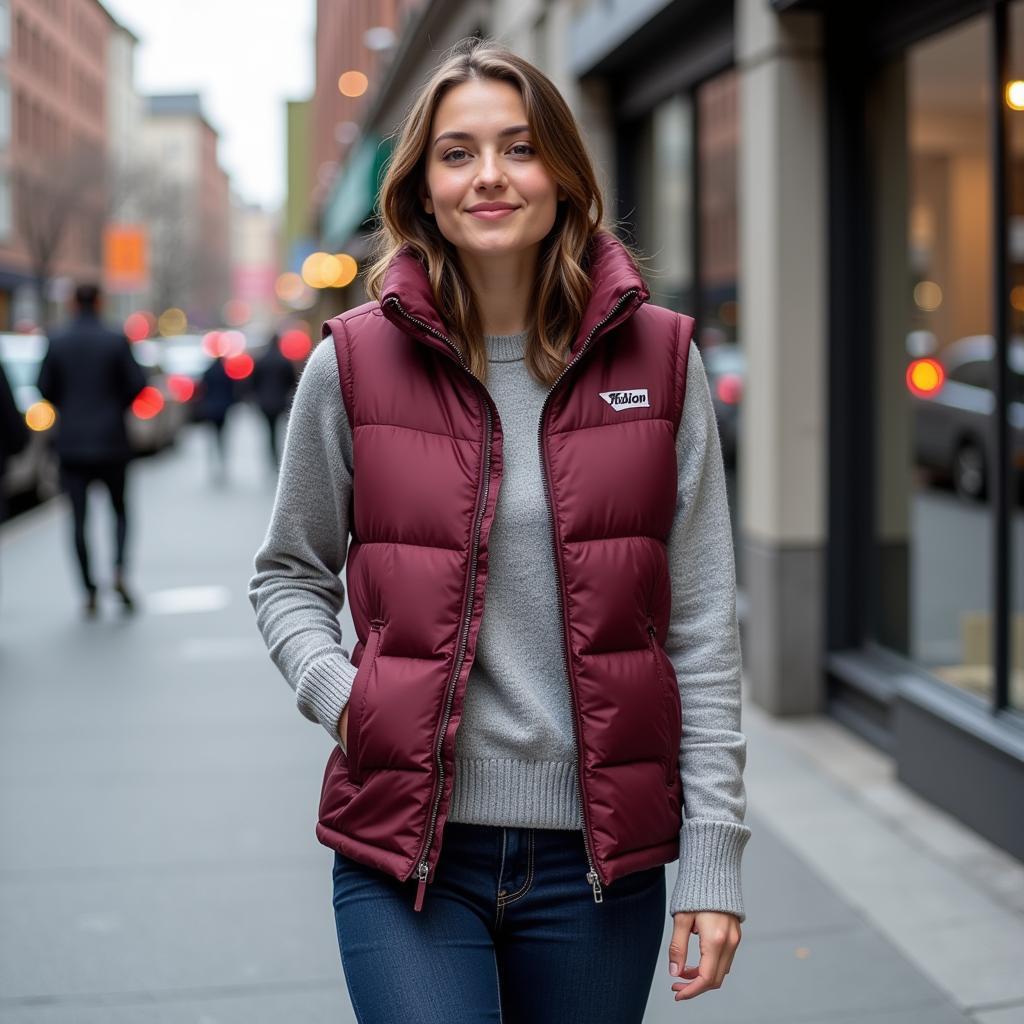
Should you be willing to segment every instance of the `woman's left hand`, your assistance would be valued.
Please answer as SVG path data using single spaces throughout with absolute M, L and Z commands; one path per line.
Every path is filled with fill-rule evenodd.
M 720 988 L 731 967 L 734 955 L 741 939 L 740 918 L 730 913 L 705 911 L 690 913 L 680 912 L 674 914 L 674 928 L 669 950 L 671 975 L 687 980 L 673 983 L 672 988 L 676 992 L 675 1001 L 691 998 L 706 991 Z M 686 963 L 689 935 L 695 931 L 699 937 L 700 960 L 696 967 L 687 967 Z

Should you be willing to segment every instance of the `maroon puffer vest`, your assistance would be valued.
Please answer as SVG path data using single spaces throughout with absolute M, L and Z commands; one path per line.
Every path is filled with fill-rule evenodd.
M 347 754 L 337 745 L 326 763 L 316 832 L 321 843 L 403 881 L 417 876 L 416 910 L 436 872 L 453 783 L 455 740 L 482 615 L 488 564 L 488 539 L 502 478 L 502 429 L 493 400 L 447 339 L 424 269 L 413 253 L 403 249 L 388 269 L 380 303 L 368 302 L 323 324 L 333 338 L 354 446 L 354 481 L 346 588 L 357 636 L 351 659 L 358 668 L 349 702 Z M 589 883 L 597 903 L 616 878 L 677 859 L 683 797 L 678 762 L 682 714 L 674 669 L 662 646 L 671 610 L 666 542 L 676 507 L 676 437 L 683 405 L 692 318 L 647 303 L 649 293 L 617 238 L 599 234 L 592 246 L 589 272 L 594 286 L 568 363 L 546 398 L 537 432 L 551 516 L 554 563 L 562 600 L 561 631 L 573 704 Z

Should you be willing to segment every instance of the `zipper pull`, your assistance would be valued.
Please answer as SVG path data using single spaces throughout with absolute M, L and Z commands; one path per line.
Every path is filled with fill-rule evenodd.
M 593 890 L 595 903 L 599 903 L 603 902 L 603 895 L 599 877 L 595 869 L 587 873 L 587 880 L 591 885 Z
M 418 880 L 417 892 L 414 907 L 414 911 L 421 911 L 423 906 L 426 890 L 428 870 L 428 866 L 426 860 L 419 865 L 418 874 Z

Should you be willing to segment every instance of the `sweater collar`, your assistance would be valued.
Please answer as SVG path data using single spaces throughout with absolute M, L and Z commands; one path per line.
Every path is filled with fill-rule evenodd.
M 576 355 L 592 332 L 598 328 L 602 334 L 623 322 L 650 298 L 648 287 L 634 267 L 627 250 L 611 232 L 601 231 L 593 236 L 589 249 L 589 273 L 593 286 L 577 334 L 570 351 L 570 358 Z M 399 328 L 431 346 L 452 355 L 453 349 L 446 340 L 447 332 L 435 302 L 425 267 L 412 247 L 407 242 L 392 259 L 385 274 L 380 302 L 384 315 Z

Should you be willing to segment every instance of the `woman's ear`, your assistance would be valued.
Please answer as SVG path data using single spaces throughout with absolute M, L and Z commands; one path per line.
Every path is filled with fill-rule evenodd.
M 425 211 L 429 216 L 434 214 L 433 204 L 428 190 L 424 189 L 421 193 L 421 198 Z

